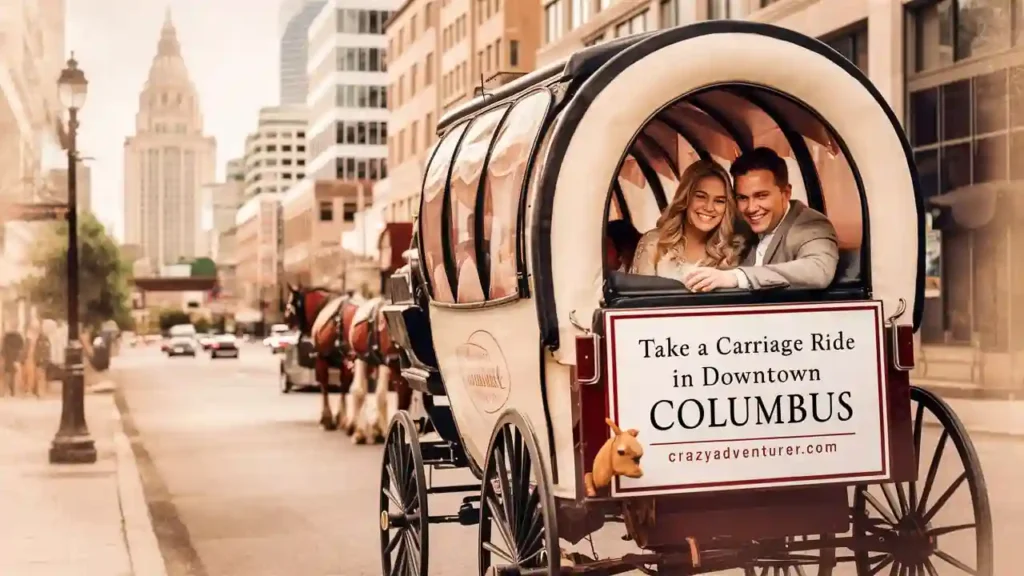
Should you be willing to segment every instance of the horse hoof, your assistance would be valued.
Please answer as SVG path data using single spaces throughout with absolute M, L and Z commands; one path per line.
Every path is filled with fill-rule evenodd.
M 366 438 L 361 435 L 357 434 L 352 437 L 352 440 L 353 444 L 358 445 L 362 445 L 366 443 Z
M 374 444 L 383 444 L 385 440 L 385 436 L 379 432 L 374 435 Z
M 321 418 L 320 423 L 321 427 L 326 431 L 332 431 L 337 429 L 337 425 L 333 418 L 327 417 L 323 417 L 325 418 Z

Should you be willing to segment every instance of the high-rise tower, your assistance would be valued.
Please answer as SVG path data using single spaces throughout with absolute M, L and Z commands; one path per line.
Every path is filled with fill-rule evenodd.
M 140 245 L 144 255 L 155 268 L 199 256 L 196 240 L 200 222 L 200 192 L 202 185 L 215 179 L 216 139 L 204 135 L 199 98 L 187 70 L 173 23 L 168 9 L 148 78 L 139 97 L 139 107 L 136 117 L 136 133 L 125 140 L 125 239 L 127 243 Z

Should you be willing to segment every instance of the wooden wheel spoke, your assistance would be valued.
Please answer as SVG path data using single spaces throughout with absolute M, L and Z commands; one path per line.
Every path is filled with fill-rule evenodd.
M 969 524 L 964 524 L 928 529 L 927 534 L 932 537 L 937 537 L 965 530 L 977 529 L 977 523 L 971 523 Z
M 974 570 L 961 561 L 949 554 L 937 548 L 933 554 L 947 563 L 957 568 L 966 574 L 975 575 L 978 573 Z
M 508 528 L 513 528 L 515 521 L 515 512 L 513 508 L 513 496 L 510 487 L 510 476 L 506 461 L 507 453 L 505 447 L 505 441 L 508 431 L 502 431 L 502 436 L 495 444 L 495 452 L 493 456 L 496 466 L 496 474 L 499 484 L 503 513 Z
M 532 547 L 537 545 L 540 543 L 543 532 L 543 519 L 538 515 L 537 515 L 534 522 L 522 540 L 523 544 L 520 550 L 521 555 L 529 551 Z
M 944 429 L 936 446 L 929 469 L 924 487 L 922 491 L 916 512 L 921 515 L 927 504 L 928 497 L 932 489 L 945 446 L 946 442 L 949 437 L 948 431 Z
M 515 533 L 518 542 L 524 540 L 535 524 L 540 520 L 541 512 L 539 508 L 539 496 L 536 490 L 532 490 L 527 486 L 528 495 L 523 499 L 524 503 Z
M 494 517 L 494 523 L 497 527 L 500 534 L 506 545 L 511 549 L 515 549 L 515 541 L 511 533 L 507 519 L 504 515 L 504 504 L 494 496 L 489 495 L 488 499 L 492 513 Z
M 938 512 L 953 495 L 956 491 L 967 479 L 967 471 L 964 471 L 939 498 L 935 503 L 922 518 L 924 524 L 927 524 Z
M 419 554 L 409 554 L 407 565 L 409 569 L 409 576 L 417 576 L 420 572 L 420 567 Z M 411 541 L 409 546 L 417 550 L 421 549 L 418 542 L 412 542 L 414 539 L 414 531 L 409 530 L 405 532 L 407 540 Z
M 506 562 L 510 564 L 515 564 L 516 562 L 510 553 L 498 547 L 490 542 L 485 542 L 481 545 L 485 550 L 502 558 Z
M 925 559 L 924 565 L 927 572 L 929 576 L 939 576 L 938 572 L 934 565 L 930 559 Z
M 396 530 L 394 535 L 389 541 L 384 551 L 384 555 L 390 555 L 395 549 L 401 540 L 401 530 Z
M 895 486 L 901 516 L 906 516 L 911 509 L 910 506 L 907 493 L 902 483 L 896 483 Z
M 882 484 L 880 487 L 890 511 L 891 510 L 896 518 L 903 516 L 903 509 L 893 496 L 893 491 L 891 485 L 887 484 Z
M 863 496 L 867 503 L 881 515 L 883 519 L 892 525 L 895 526 L 898 522 L 892 511 L 886 510 L 884 506 L 868 491 L 867 487 L 863 487 Z
M 514 449 L 514 442 L 517 431 L 507 428 L 503 438 L 503 455 L 502 462 L 506 467 L 501 478 L 507 478 L 507 483 L 503 487 L 509 491 L 503 497 L 505 501 L 511 528 L 515 531 L 520 523 L 521 504 L 520 500 L 522 496 L 517 489 L 519 482 L 520 465 Z
M 384 490 L 384 493 L 390 502 L 396 506 L 400 510 L 404 512 L 405 510 L 404 505 L 393 493 L 390 487 Z
M 399 576 L 400 567 L 404 566 L 408 552 L 406 541 L 400 537 L 398 539 L 400 543 L 398 547 L 398 553 L 395 562 L 391 568 L 390 576 Z
M 874 576 L 878 574 L 887 567 L 894 563 L 894 557 L 890 556 L 885 556 L 883 560 L 879 563 L 871 567 L 867 575 L 868 576 Z

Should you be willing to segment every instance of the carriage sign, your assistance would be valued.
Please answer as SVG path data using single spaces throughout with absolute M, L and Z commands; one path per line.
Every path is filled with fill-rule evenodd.
M 608 311 L 605 322 L 609 377 L 608 397 L 611 416 L 622 429 L 635 428 L 645 448 L 641 479 L 619 478 L 612 484 L 613 495 L 627 496 L 888 479 L 887 409 L 880 301 L 826 304 Z

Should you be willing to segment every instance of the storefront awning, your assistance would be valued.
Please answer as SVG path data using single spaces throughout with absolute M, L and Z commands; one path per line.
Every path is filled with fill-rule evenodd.
M 929 205 L 950 210 L 954 220 L 958 225 L 968 229 L 974 229 L 979 228 L 991 222 L 997 211 L 998 202 L 1001 195 L 1015 193 L 1019 194 L 1024 188 L 1024 181 L 1002 181 L 977 184 L 961 187 L 930 199 Z

